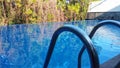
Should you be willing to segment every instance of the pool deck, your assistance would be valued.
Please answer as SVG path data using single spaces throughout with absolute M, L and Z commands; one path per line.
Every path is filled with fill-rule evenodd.
M 120 0 L 101 0 L 99 1 L 91 2 L 89 7 L 88 12 L 120 12 Z
M 89 6 L 88 11 L 87 18 L 85 19 L 97 19 L 102 20 L 109 19 L 116 20 L 120 20 L 120 0 L 101 0 L 99 1 L 91 2 Z
M 120 54 L 118 55 L 106 62 L 101 65 L 100 68 L 120 68 Z

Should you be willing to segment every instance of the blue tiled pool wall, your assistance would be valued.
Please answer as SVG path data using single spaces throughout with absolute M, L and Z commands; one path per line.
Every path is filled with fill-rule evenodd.
M 41 68 L 44 62 L 45 57 L 52 35 L 57 28 L 63 25 L 70 24 L 78 26 L 84 30 L 89 34 L 90 31 L 93 27 L 93 25 L 97 24 L 98 21 L 93 21 L 89 20 L 91 21 L 83 21 L 88 23 L 87 24 L 83 23 L 84 24 L 81 24 L 78 22 L 64 23 L 66 24 L 60 23 L 51 23 L 39 24 L 23 25 L 19 25 L 7 26 L 0 27 L 0 64 L 0 68 L 37 68 Z M 66 32 L 62 34 L 61 35 L 57 42 L 55 50 L 52 57 L 52 61 L 50 61 L 50 65 L 49 66 L 50 68 L 54 66 L 58 68 L 64 67 L 65 68 L 69 67 L 72 68 L 77 66 L 77 55 L 82 45 L 82 42 L 78 42 L 81 40 L 75 38 L 78 38 L 72 34 L 68 32 Z M 119 51 L 120 47 L 118 46 L 116 46 L 120 44 L 117 41 L 117 45 L 115 44 L 109 45 L 111 42 L 110 40 L 114 39 L 118 41 L 120 39 L 118 35 L 120 35 L 117 29 L 115 30 L 117 31 L 111 31 L 107 28 L 109 27 L 105 27 L 99 30 L 102 32 L 97 32 L 95 37 L 93 39 L 96 49 L 99 54 L 100 59 L 101 63 L 105 62 L 109 58 L 114 57 L 110 54 L 115 55 L 120 53 Z M 84 63 L 82 61 L 84 67 L 90 65 L 88 60 L 85 60 Z M 103 31 L 108 29 L 111 33 L 118 32 L 115 34 L 110 34 L 112 35 L 112 39 L 109 33 L 107 36 L 107 34 L 108 32 Z M 108 43 L 102 43 L 107 40 L 108 40 Z M 89 57 L 83 57 L 83 59 L 87 59 Z M 110 29 L 114 28 L 113 25 Z M 86 55 L 87 55 L 87 53 L 83 53 Z M 108 46 L 110 49 L 107 49 Z M 105 39 L 102 38 L 105 37 Z M 95 41 L 98 40 L 100 41 Z M 113 48 L 115 48 L 115 49 L 112 49 Z M 73 42 L 74 40 L 74 44 Z M 83 25 L 85 26 L 82 26 Z M 110 37 L 107 37 L 108 36 Z M 74 45 L 76 46 L 73 46 Z M 107 47 L 104 47 L 105 46 Z M 70 55 L 72 56 L 69 56 Z

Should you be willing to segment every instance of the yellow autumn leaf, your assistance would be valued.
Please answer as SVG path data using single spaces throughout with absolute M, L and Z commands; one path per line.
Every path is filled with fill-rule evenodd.
M 77 9 L 75 10 L 76 14 L 79 14 L 79 9 Z
M 20 3 L 22 1 L 20 0 L 16 0 L 17 3 Z
M 19 7 L 23 6 L 19 3 L 17 3 L 15 4 Z
M 31 21 L 36 21 L 36 18 L 30 18 Z
M 33 3 L 37 2 L 35 1 L 37 0 L 32 0 Z
M 25 13 L 25 14 L 29 15 L 33 13 L 34 12 L 30 9 L 27 9 Z
M 10 2 L 10 0 L 5 0 L 8 2 Z
M 35 0 L 29 0 L 29 3 L 35 3 L 37 1 Z

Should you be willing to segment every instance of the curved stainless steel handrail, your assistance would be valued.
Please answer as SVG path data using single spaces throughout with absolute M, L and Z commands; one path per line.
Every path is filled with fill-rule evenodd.
M 120 22 L 119 21 L 111 20 L 104 20 L 106 21 L 102 21 L 97 24 L 92 30 L 89 35 L 90 38 L 92 38 L 97 30 L 101 27 L 108 24 L 113 25 L 114 25 L 120 28 Z M 83 46 L 79 54 L 78 58 L 78 62 L 80 63 L 81 61 L 82 53 L 84 52 L 85 48 L 84 46 Z M 82 66 L 80 65 L 82 64 L 78 64 L 78 67 L 80 68 Z
M 52 38 L 48 51 L 45 61 L 44 66 L 43 68 L 47 68 L 52 54 L 54 48 L 56 43 L 56 41 L 58 37 L 62 32 L 67 31 L 71 32 L 78 36 L 85 45 L 86 48 L 89 55 L 92 68 L 96 68 L 99 67 L 99 61 L 98 56 L 93 46 L 93 44 L 87 34 L 83 32 L 80 28 L 70 25 L 65 25 L 67 26 L 64 26 L 60 28 L 56 31 L 55 32 L 52 37 Z
M 111 20 L 104 20 L 106 21 L 102 21 L 97 24 L 93 29 L 89 35 L 90 38 L 92 38 L 96 31 L 101 27 L 108 24 L 113 25 L 114 25 L 120 28 L 120 22 L 119 21 Z

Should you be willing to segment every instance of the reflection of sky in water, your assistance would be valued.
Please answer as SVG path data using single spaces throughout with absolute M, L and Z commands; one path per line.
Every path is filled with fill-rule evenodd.
M 30 67 L 35 68 L 41 68 L 44 62 L 44 61 L 46 54 L 52 35 L 57 28 L 63 25 L 63 23 L 46 23 L 42 24 L 42 23 L 38 25 L 16 25 L 5 27 L 7 26 L 0 27 L 0 67 L 8 68 L 10 67 L 15 68 L 18 66 L 22 68 L 26 68 Z M 65 32 L 61 34 L 58 40 L 56 45 L 55 50 L 51 59 L 52 59 L 50 66 L 51 67 L 57 66 L 57 68 L 63 67 L 66 68 L 72 68 L 77 66 L 77 56 L 80 49 L 83 44 L 74 34 L 67 32 Z M 98 30 L 93 39 L 92 39 L 98 54 L 99 54 L 100 60 L 101 64 L 102 63 L 116 55 L 120 53 L 120 44 L 119 39 L 120 41 L 120 35 L 118 31 L 120 31 L 118 28 L 111 26 L 108 27 L 103 27 Z M 91 21 L 83 21 L 87 23 L 89 24 L 87 24 L 84 23 L 84 27 L 81 27 L 81 24 L 72 22 L 73 23 L 66 23 L 69 24 L 75 24 L 73 25 L 78 26 L 81 28 L 85 30 L 85 32 L 89 33 L 93 27 L 93 25 L 95 25 L 97 21 L 89 20 Z M 87 56 L 87 53 L 84 53 L 84 55 L 82 59 L 83 60 L 82 63 L 83 66 L 89 65 L 89 60 Z M 89 26 L 87 28 L 85 25 Z M 7 66 L 8 64 L 12 66 Z M 87 60 L 88 61 L 83 61 L 85 60 Z M 117 30 L 112 30 L 115 29 Z M 84 57 L 85 56 L 87 57 Z

